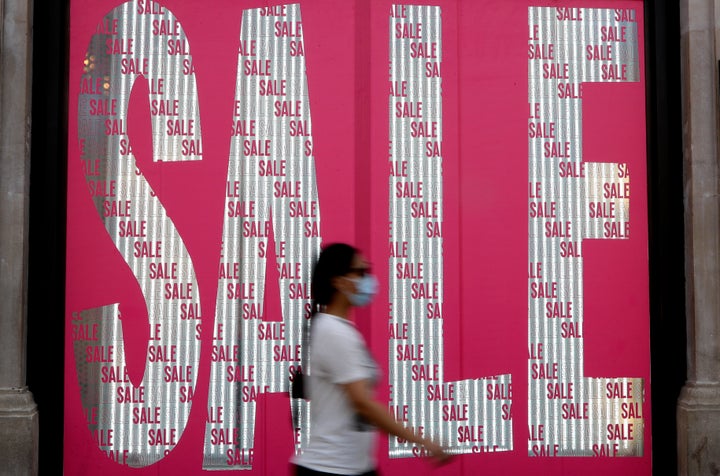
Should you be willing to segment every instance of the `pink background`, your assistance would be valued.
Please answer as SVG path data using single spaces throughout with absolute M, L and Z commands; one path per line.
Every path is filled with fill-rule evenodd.
M 631 219 L 632 233 L 630 240 L 585 240 L 583 248 L 585 276 L 585 377 L 639 377 L 645 379 L 645 452 L 641 458 L 531 458 L 527 456 L 528 423 L 527 410 L 527 227 L 528 217 L 527 62 L 528 6 L 635 7 L 639 23 L 639 58 L 644 59 L 642 1 L 528 2 L 436 0 L 430 4 L 442 6 L 444 215 L 444 289 L 445 381 L 512 373 L 514 451 L 458 456 L 446 467 L 434 468 L 427 460 L 388 460 L 386 439 L 381 437 L 378 453 L 383 474 L 651 474 L 651 449 L 644 68 L 641 62 L 640 82 L 583 86 L 583 152 L 586 161 L 628 162 L 632 179 Z M 357 244 L 367 253 L 382 284 L 388 278 L 388 25 L 391 1 L 300 0 L 323 242 L 344 241 Z M 71 7 L 71 39 L 69 107 L 68 222 L 65 363 L 65 474 L 201 474 L 210 363 L 211 334 L 204 331 L 195 397 L 190 420 L 176 449 L 157 464 L 137 470 L 115 464 L 98 449 L 84 421 L 72 351 L 69 313 L 120 301 L 131 378 L 141 381 L 149 329 L 144 302 L 136 281 L 108 236 L 86 191 L 77 142 L 77 105 L 84 54 L 98 22 L 120 1 L 73 0 Z M 150 124 L 146 95 L 134 91 L 128 124 L 139 166 L 160 198 L 193 259 L 202 301 L 203 329 L 210 330 L 214 314 L 227 166 L 242 10 L 272 4 L 264 1 L 215 0 L 211 2 L 168 0 L 163 3 L 181 23 L 190 43 L 199 96 L 204 158 L 199 162 L 153 163 L 150 154 Z M 292 445 L 287 395 L 273 394 L 259 398 L 253 470 L 244 474 L 287 474 Z M 387 367 L 387 289 L 383 289 L 372 307 L 355 315 L 380 365 Z M 267 310 L 279 312 L 277 283 L 268 280 Z M 380 397 L 387 400 L 387 385 L 382 387 Z

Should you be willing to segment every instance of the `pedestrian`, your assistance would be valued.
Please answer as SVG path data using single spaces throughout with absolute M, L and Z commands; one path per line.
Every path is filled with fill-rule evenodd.
M 448 457 L 439 445 L 407 428 L 395 419 L 385 406 L 374 398 L 374 387 L 380 382 L 380 371 L 350 316 L 351 308 L 369 304 L 377 292 L 378 284 L 364 256 L 352 246 L 340 242 L 324 247 L 314 268 L 312 277 L 313 313 L 310 328 L 309 374 L 305 379 L 305 388 L 311 403 L 310 434 L 309 442 L 303 453 L 293 457 L 292 462 L 297 476 L 320 475 L 377 475 L 374 446 L 377 429 L 424 447 L 438 461 L 443 461 Z

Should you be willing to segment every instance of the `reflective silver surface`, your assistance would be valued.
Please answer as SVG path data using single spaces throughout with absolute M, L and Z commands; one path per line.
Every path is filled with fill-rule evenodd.
M 293 4 L 243 11 L 241 27 L 235 102 L 239 105 L 233 123 L 224 215 L 223 248 L 220 264 L 208 405 L 210 420 L 206 425 L 203 469 L 247 469 L 253 466 L 256 400 L 265 392 L 289 392 L 290 379 L 303 363 L 301 342 L 310 309 L 310 283 L 312 267 L 320 247 L 320 214 L 312 148 L 312 127 L 306 77 L 300 6 Z M 309 403 L 302 399 L 289 398 L 296 438 L 295 449 L 299 451 L 308 438 Z M 267 316 L 263 306 L 267 276 L 278 276 L 282 316 Z M 277 262 L 277 275 L 265 269 Z
M 180 440 L 188 420 L 198 372 L 200 297 L 192 261 L 171 219 L 136 164 L 127 130 L 127 114 L 131 90 L 140 74 L 147 78 L 151 111 L 153 160 L 158 161 L 202 160 L 202 143 L 194 73 L 183 72 L 183 59 L 190 59 L 189 46 L 182 28 L 173 16 L 157 3 L 148 14 L 134 3 L 128 2 L 110 12 L 102 21 L 88 48 L 80 88 L 78 118 L 78 134 L 84 171 L 89 190 L 107 232 L 136 279 L 147 306 L 150 334 L 142 381 L 137 385 L 131 381 L 127 366 L 119 305 L 113 304 L 73 314 L 73 345 L 83 408 L 87 416 L 89 428 L 100 449 L 118 463 L 136 467 L 147 466 L 163 458 Z
M 583 239 L 628 239 L 630 235 L 630 179 L 626 163 L 583 163 L 582 124 L 582 82 L 639 81 L 638 31 L 634 10 L 530 7 L 529 15 L 528 72 L 529 195 L 528 279 L 529 345 L 528 377 L 529 381 L 529 456 L 639 456 L 643 454 L 644 426 L 642 411 L 644 396 L 643 379 L 623 377 L 592 378 L 584 376 L 583 328 L 584 276 Z
M 440 6 L 392 5 L 390 19 L 390 71 L 389 124 L 391 173 L 389 177 L 390 227 L 389 292 L 391 307 L 389 325 L 389 382 L 392 387 L 389 405 L 396 418 L 442 443 L 451 454 L 512 450 L 512 385 L 510 375 L 447 382 L 443 377 L 444 362 L 443 339 L 443 158 L 441 153 L 443 133 L 442 108 L 442 19 Z M 421 456 L 425 450 L 391 436 L 389 454 L 394 458 Z

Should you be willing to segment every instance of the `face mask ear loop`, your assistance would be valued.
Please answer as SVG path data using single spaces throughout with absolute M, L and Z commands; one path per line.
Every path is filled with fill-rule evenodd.
M 340 290 L 341 293 L 349 300 L 351 304 L 355 305 L 356 299 L 356 294 L 348 291 L 346 290 Z M 354 282 L 357 289 L 357 283 L 351 278 L 345 278 Z

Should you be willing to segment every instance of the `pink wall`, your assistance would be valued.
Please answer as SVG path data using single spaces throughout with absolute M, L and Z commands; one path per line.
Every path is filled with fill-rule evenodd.
M 437 470 L 427 461 L 409 458 L 388 459 L 386 438 L 379 439 L 378 456 L 383 474 L 651 474 L 651 446 L 645 116 L 643 3 L 639 1 L 539 2 L 551 7 L 632 8 L 637 12 L 639 75 L 638 82 L 584 84 L 582 104 L 583 161 L 627 163 L 632 177 L 631 237 L 620 240 L 584 240 L 584 376 L 589 377 L 630 377 L 644 380 L 644 426 L 641 456 L 619 457 L 528 457 L 528 248 L 528 7 L 540 5 L 528 2 L 437 0 L 442 12 L 443 279 L 444 381 L 512 375 L 512 451 L 459 455 L 448 465 Z M 78 141 L 78 106 L 84 55 L 98 24 L 119 2 L 73 0 L 71 7 L 70 103 L 65 378 L 65 474 L 201 474 L 209 394 L 213 317 L 215 313 L 230 140 L 242 10 L 267 6 L 261 1 L 194 2 L 169 0 L 162 3 L 182 25 L 192 52 L 202 132 L 203 160 L 172 163 L 153 162 L 146 95 L 133 92 L 127 124 L 139 166 L 159 197 L 191 257 L 201 299 L 200 350 L 192 409 L 176 448 L 155 464 L 136 470 L 116 463 L 97 447 L 84 416 L 73 352 L 73 313 L 119 302 L 128 368 L 133 384 L 142 381 L 151 326 L 139 284 L 103 226 L 85 185 Z M 388 399 L 388 327 L 386 322 L 388 295 L 388 26 L 391 1 L 341 2 L 330 0 L 300 0 L 322 242 L 346 241 L 364 248 L 382 285 L 374 305 L 355 316 L 386 376 L 378 396 Z M 273 392 L 258 399 L 252 471 L 248 474 L 286 474 L 294 443 L 287 394 Z M 268 279 L 265 314 L 279 315 L 278 284 Z

